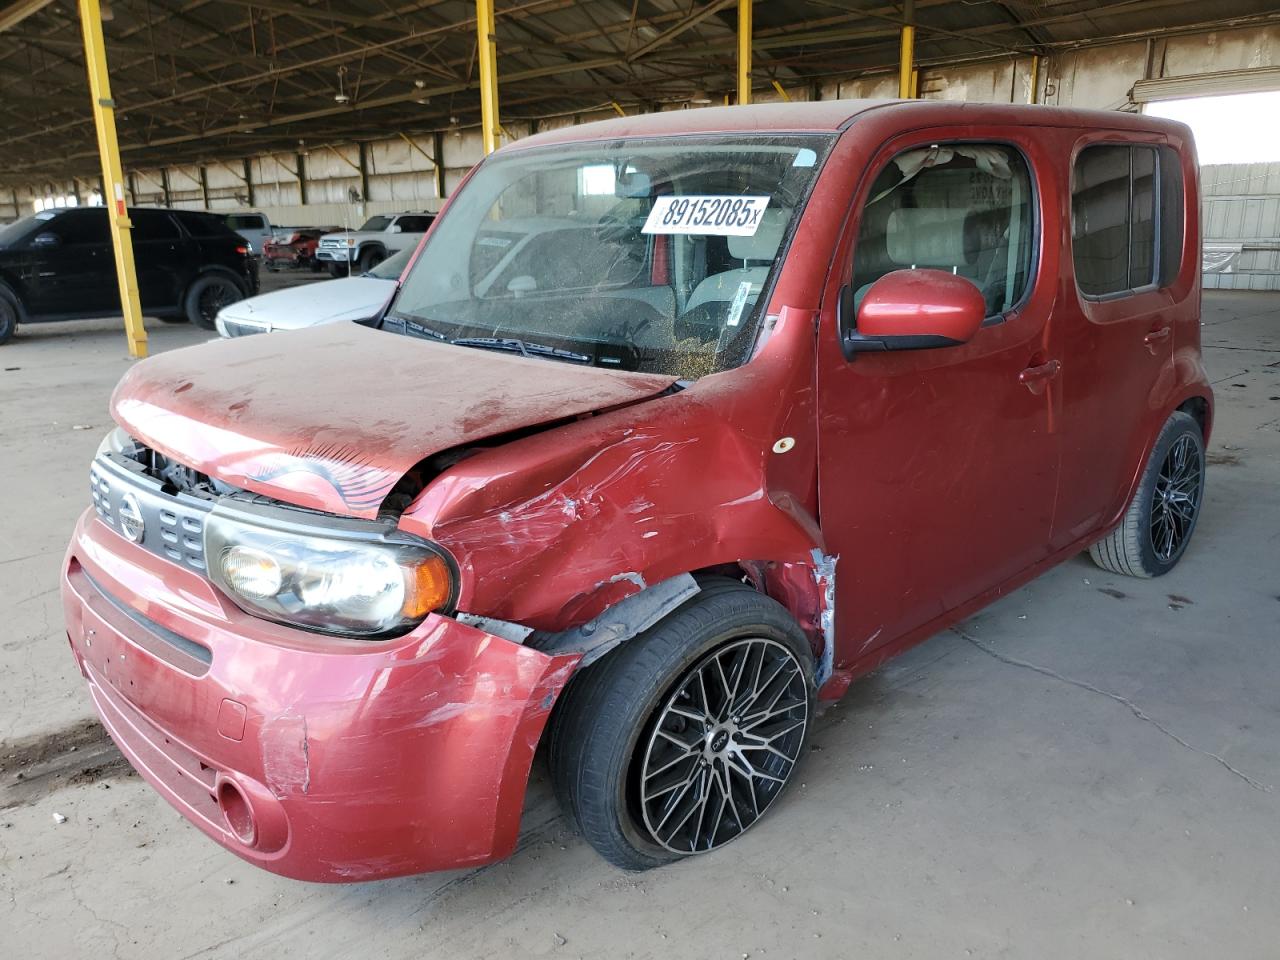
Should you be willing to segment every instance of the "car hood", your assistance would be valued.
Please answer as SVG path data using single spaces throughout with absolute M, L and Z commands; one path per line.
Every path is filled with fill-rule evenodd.
M 135 438 L 179 462 L 230 484 L 308 508 L 359 517 L 373 517 L 398 480 L 420 460 L 442 451 L 512 431 L 649 398 L 671 387 L 675 377 L 606 370 L 409 338 L 356 324 L 338 324 L 303 330 L 286 337 L 260 336 L 223 340 L 162 354 L 135 365 L 119 383 L 112 398 L 112 416 Z
M 396 286 L 397 280 L 366 277 L 354 277 L 307 284 L 277 291 L 233 303 L 220 312 L 226 320 L 267 327 L 271 330 L 290 330 L 343 320 L 366 319 L 375 315 L 390 297 Z

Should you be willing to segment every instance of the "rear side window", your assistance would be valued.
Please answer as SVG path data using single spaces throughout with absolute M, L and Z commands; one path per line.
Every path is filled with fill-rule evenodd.
M 894 157 L 878 175 L 863 211 L 855 255 L 853 287 L 856 305 L 874 281 L 895 270 L 924 268 L 943 270 L 968 279 L 983 293 L 989 317 L 1005 313 L 1021 301 L 1031 281 L 1035 233 L 1032 180 L 1027 164 L 1019 151 L 1003 145 L 976 143 L 943 143 L 910 149 Z
M 233 230 L 262 230 L 267 228 L 264 219 L 261 215 L 233 215 L 226 216 L 226 224 Z
M 139 242 L 169 240 L 178 238 L 180 234 L 176 225 L 171 217 L 167 212 L 151 210 L 134 210 L 129 213 L 133 226 L 133 239 Z
M 1183 243 L 1183 187 L 1177 153 L 1168 147 L 1100 145 L 1084 148 L 1076 159 L 1072 185 L 1072 212 L 1073 260 L 1079 290 L 1088 297 L 1104 297 L 1171 282 L 1177 274 Z

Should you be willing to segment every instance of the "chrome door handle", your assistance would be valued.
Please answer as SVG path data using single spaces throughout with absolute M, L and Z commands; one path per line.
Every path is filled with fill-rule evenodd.
M 1164 327 L 1152 331 L 1145 335 L 1143 339 L 1144 345 L 1151 349 L 1151 351 L 1154 355 L 1156 346 L 1169 339 L 1172 332 L 1170 327 Z

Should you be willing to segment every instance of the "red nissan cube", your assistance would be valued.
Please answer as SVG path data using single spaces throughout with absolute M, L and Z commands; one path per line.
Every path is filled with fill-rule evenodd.
M 91 497 L 66 554 L 63 593 L 69 640 L 97 711 L 121 750 L 163 796 L 217 843 L 271 872 L 312 881 L 364 880 L 489 862 L 514 850 L 531 762 L 542 741 L 564 813 L 607 860 L 633 870 L 716 849 L 755 825 L 797 775 L 817 700 L 839 698 L 856 677 L 1083 549 L 1112 573 L 1158 577 L 1184 556 L 1202 500 L 1213 397 L 1201 363 L 1197 162 L 1185 126 L 1123 113 L 912 101 L 784 104 L 642 115 L 542 134 L 504 148 L 474 169 L 424 241 L 386 312 L 375 321 L 207 344 L 142 361 L 119 384 L 111 405 L 117 424 L 90 467 Z

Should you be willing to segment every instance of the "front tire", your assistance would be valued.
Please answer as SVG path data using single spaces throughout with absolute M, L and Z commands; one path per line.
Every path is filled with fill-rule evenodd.
M 374 248 L 365 250 L 360 254 L 358 264 L 360 274 L 369 272 L 386 258 L 385 254 L 381 249 Z
M 218 274 L 207 274 L 196 279 L 189 289 L 185 298 L 184 307 L 188 320 L 202 329 L 215 330 L 217 313 L 226 306 L 244 298 L 244 291 L 232 278 Z
M 1090 556 L 1097 565 L 1112 573 L 1142 578 L 1157 578 L 1172 569 L 1186 550 L 1197 522 L 1205 485 L 1205 454 L 1203 436 L 1198 422 L 1186 412 L 1174 412 L 1162 429 L 1152 450 L 1141 480 L 1123 519 L 1117 528 L 1089 548 Z
M 553 782 L 562 807 L 584 838 L 607 860 L 624 869 L 643 870 L 725 845 L 754 825 L 787 787 L 806 748 L 814 700 L 812 653 L 803 634 L 784 607 L 742 583 L 719 582 L 575 677 L 557 709 L 550 736 L 549 759 Z

